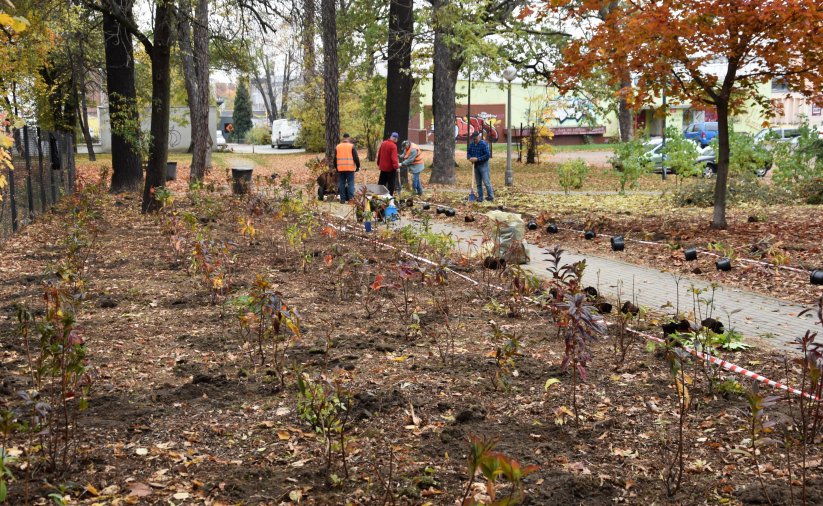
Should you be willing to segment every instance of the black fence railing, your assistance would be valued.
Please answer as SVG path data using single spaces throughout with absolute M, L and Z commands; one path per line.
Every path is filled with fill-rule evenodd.
M 75 166 L 73 138 L 71 134 L 66 132 L 46 132 L 37 127 L 26 127 L 13 131 L 14 141 L 11 151 L 13 169 L 6 169 L 7 186 L 1 190 L 2 198 L 0 202 L 0 242 L 31 222 L 36 216 L 46 211 L 64 195 L 74 191 L 76 171 Z

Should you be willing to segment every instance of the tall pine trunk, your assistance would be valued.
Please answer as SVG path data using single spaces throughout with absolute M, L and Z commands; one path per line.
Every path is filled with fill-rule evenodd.
M 103 13 L 106 71 L 107 76 L 106 84 L 109 106 L 109 117 L 111 125 L 112 173 L 111 192 L 138 191 L 143 180 L 143 174 L 138 150 L 139 128 L 139 118 L 136 102 L 135 75 L 132 36 L 112 15 Z M 123 12 L 126 17 L 132 18 L 130 6 L 132 0 L 110 0 L 113 7 Z
M 438 22 L 438 15 L 448 4 L 448 0 L 434 0 L 432 4 L 435 23 L 433 89 L 434 138 L 434 157 L 430 179 L 430 183 L 453 184 L 456 178 L 455 165 L 455 138 L 454 134 L 455 108 L 455 91 L 457 75 L 463 61 L 453 55 L 448 40 L 451 34 L 444 32 L 445 28 L 442 23 Z
M 190 171 L 190 181 L 201 181 L 211 165 L 211 152 L 212 146 L 211 131 L 213 127 L 209 121 L 209 54 L 208 50 L 209 36 L 208 28 L 209 0 L 198 0 L 192 24 L 191 0 L 179 0 L 178 44 L 180 49 L 184 78 L 188 97 L 192 136 L 192 161 Z
M 388 138 L 392 132 L 397 132 L 401 140 L 408 140 L 408 126 L 410 115 L 410 105 L 413 81 L 410 69 L 413 32 L 412 0 L 395 0 L 390 3 L 389 16 L 388 56 L 386 88 L 387 94 L 383 139 Z M 408 172 L 401 169 L 401 177 L 404 187 L 409 185 Z
M 330 164 L 335 152 L 336 146 L 339 142 L 340 137 L 339 104 L 339 75 L 337 45 L 336 6 L 335 0 L 321 0 L 323 55 L 324 99 L 325 109 L 325 150 L 326 162 Z
M 151 114 L 151 146 L 142 202 L 142 208 L 143 212 L 155 211 L 159 209 L 159 204 L 154 198 L 154 189 L 165 185 L 166 167 L 168 155 L 168 147 L 170 112 L 170 60 L 172 37 L 173 7 L 170 0 L 160 0 L 155 8 L 154 27 L 154 40 L 150 53 L 152 68 L 152 94 L 153 100 Z

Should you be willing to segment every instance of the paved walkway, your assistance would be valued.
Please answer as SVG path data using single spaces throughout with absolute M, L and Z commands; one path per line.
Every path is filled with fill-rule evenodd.
M 651 268 L 569 250 L 561 257 L 564 264 L 586 259 L 583 281 L 586 286 L 594 286 L 608 299 L 616 300 L 619 288 L 622 300 L 635 298 L 637 304 L 663 314 L 674 314 L 679 292 L 679 304 L 681 311 L 690 311 L 693 307 L 691 288 L 710 289 L 710 284 L 704 281 L 683 277 L 678 284 L 671 274 Z M 796 352 L 795 339 L 805 334 L 806 330 L 820 330 L 820 325 L 815 325 L 817 312 L 811 312 L 798 319 L 797 315 L 806 307 L 789 302 L 730 287 L 718 286 L 714 299 L 713 317 L 722 321 L 728 328 L 731 317 L 731 327 L 740 332 L 755 344 L 782 351 Z M 470 239 L 477 245 L 483 236 L 476 231 L 434 219 L 430 221 L 432 230 L 442 233 L 453 234 L 461 250 L 466 253 Z M 524 268 L 537 276 L 547 277 L 546 270 L 549 266 L 545 249 L 531 244 L 526 244 L 531 260 Z M 351 212 L 351 207 L 331 204 L 328 208 L 334 213 L 341 216 Z M 402 219 L 396 226 L 412 225 L 420 226 L 419 222 Z M 703 297 L 711 296 L 709 291 Z

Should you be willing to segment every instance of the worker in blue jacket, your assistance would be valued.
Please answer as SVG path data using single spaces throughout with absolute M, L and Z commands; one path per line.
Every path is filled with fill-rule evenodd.
M 492 202 L 494 199 L 494 194 L 490 179 L 490 169 L 489 162 L 491 155 L 489 146 L 481 137 L 479 132 L 475 132 L 471 134 L 471 142 L 468 147 L 467 152 L 467 159 L 473 163 L 474 169 L 474 174 L 477 190 L 477 202 L 483 202 L 484 198 L 484 193 L 483 188 L 485 185 L 487 201 Z

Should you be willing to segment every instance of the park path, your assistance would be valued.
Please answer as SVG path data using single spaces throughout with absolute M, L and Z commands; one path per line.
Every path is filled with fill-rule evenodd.
M 692 310 L 692 288 L 710 290 L 710 283 L 697 279 L 682 277 L 678 283 L 670 273 L 647 267 L 579 252 L 569 249 L 562 257 L 563 264 L 585 260 L 587 265 L 582 279 L 585 286 L 595 286 L 604 297 L 616 302 L 619 290 L 621 300 L 634 299 L 638 305 L 647 307 L 656 313 L 673 314 L 678 303 L 682 311 Z M 731 327 L 740 332 L 754 345 L 797 354 L 795 339 L 804 335 L 807 330 L 816 330 L 816 312 L 810 312 L 801 317 L 797 315 L 807 307 L 736 288 L 719 285 L 714 295 L 714 310 L 712 316 L 728 326 L 731 317 Z M 439 233 L 451 234 L 462 252 L 467 253 L 471 243 L 478 244 L 482 239 L 482 234 L 476 230 L 434 219 L 430 223 L 431 229 Z M 526 243 L 531 260 L 524 268 L 536 276 L 546 278 L 549 265 L 545 248 Z M 350 206 L 331 203 L 324 206 L 328 211 L 337 216 L 352 219 L 353 214 Z M 420 222 L 401 217 L 392 227 L 412 226 L 421 227 Z

